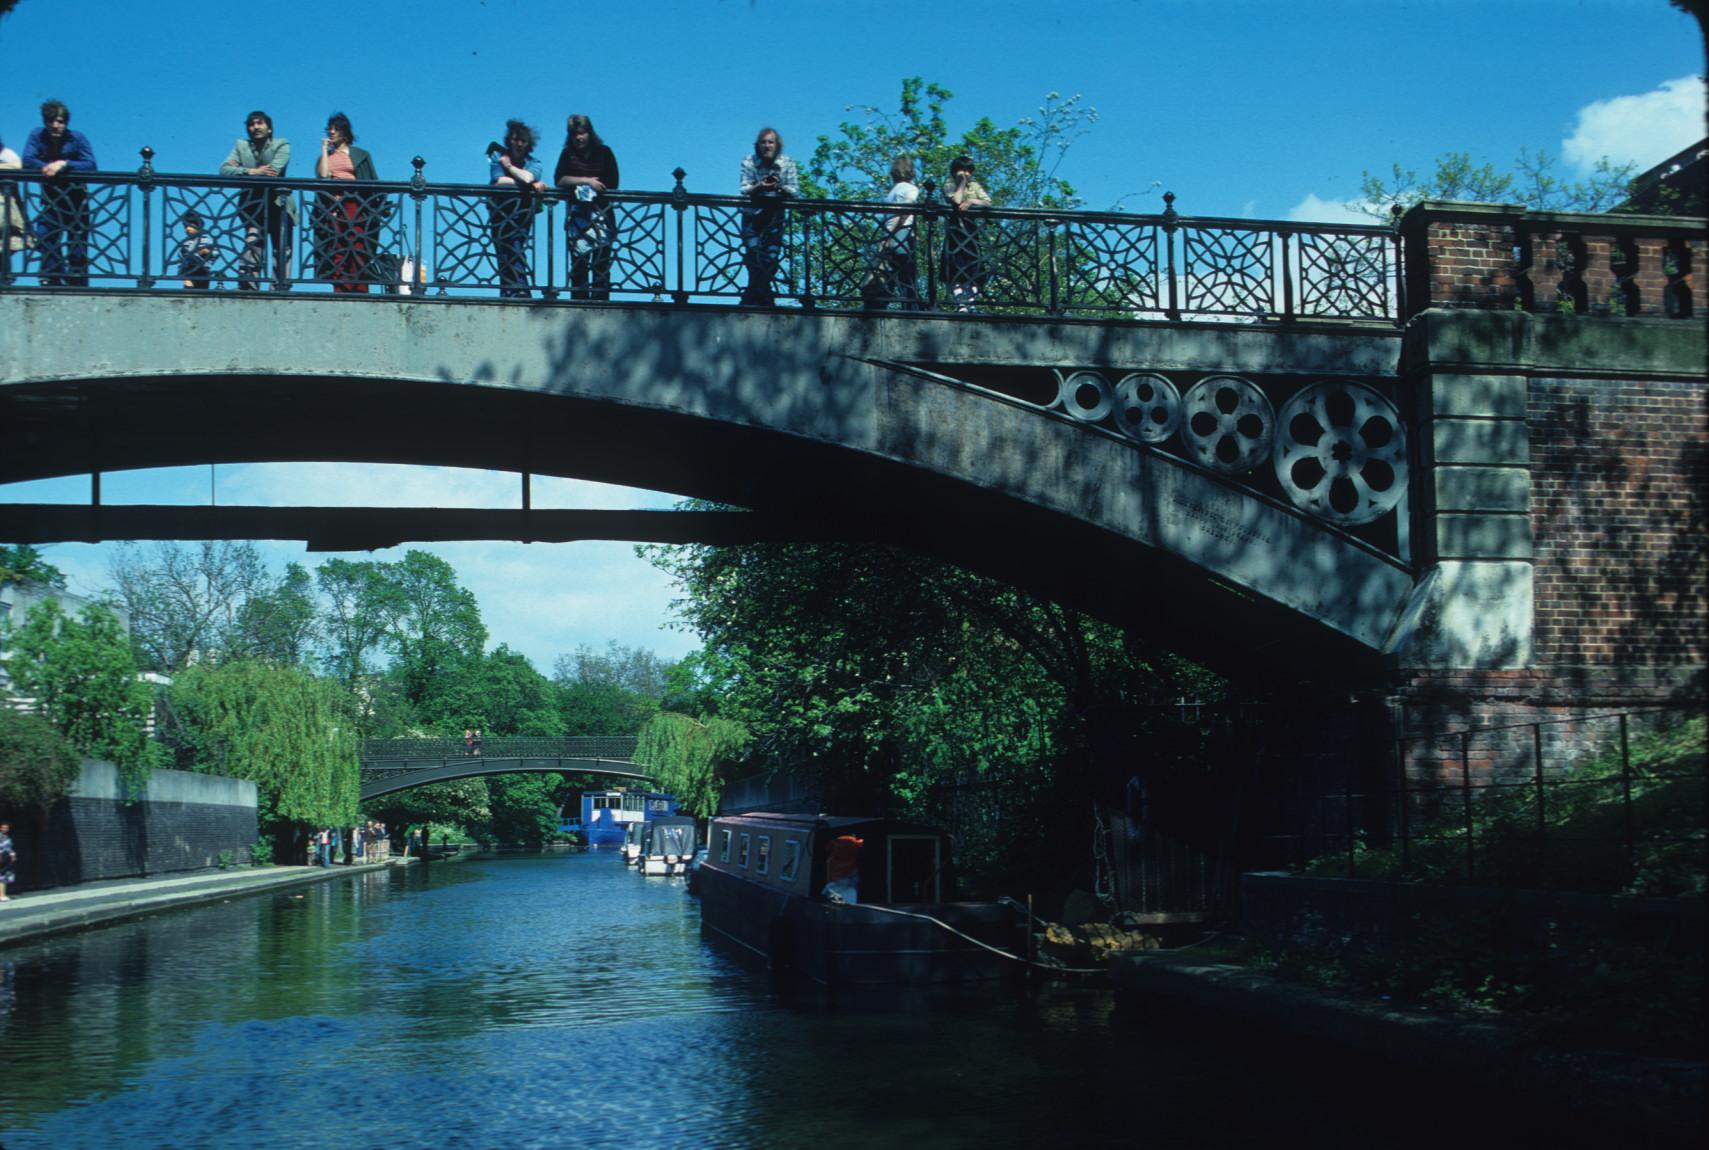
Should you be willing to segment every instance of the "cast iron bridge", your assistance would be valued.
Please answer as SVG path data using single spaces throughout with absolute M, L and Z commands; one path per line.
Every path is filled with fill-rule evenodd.
M 637 738 L 584 736 L 559 738 L 523 737 L 483 738 L 477 754 L 461 739 L 440 738 L 373 740 L 365 742 L 360 767 L 360 799 L 365 800 L 426 784 L 487 775 L 519 773 L 593 774 L 619 780 L 650 783 L 651 776 L 642 772 L 632 760 Z

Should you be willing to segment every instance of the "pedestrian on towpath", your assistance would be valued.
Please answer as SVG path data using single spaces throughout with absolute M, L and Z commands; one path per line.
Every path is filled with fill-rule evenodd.
M 10 834 L 10 823 L 0 822 L 0 902 L 9 901 L 7 887 L 16 881 L 15 870 L 17 852 Z

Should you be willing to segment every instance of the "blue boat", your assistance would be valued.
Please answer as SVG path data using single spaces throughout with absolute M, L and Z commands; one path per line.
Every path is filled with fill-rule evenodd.
M 667 793 L 615 790 L 583 791 L 581 824 L 588 846 L 623 846 L 628 825 L 676 814 L 676 799 Z

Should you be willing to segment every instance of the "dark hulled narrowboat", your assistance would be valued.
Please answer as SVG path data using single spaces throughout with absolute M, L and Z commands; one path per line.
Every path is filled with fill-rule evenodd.
M 774 972 L 835 989 L 865 986 L 935 987 L 1001 980 L 1019 973 L 1025 923 L 1012 908 L 995 903 L 956 901 L 948 835 L 928 826 L 878 818 L 747 813 L 713 819 L 707 856 L 696 877 L 704 928 L 767 960 Z

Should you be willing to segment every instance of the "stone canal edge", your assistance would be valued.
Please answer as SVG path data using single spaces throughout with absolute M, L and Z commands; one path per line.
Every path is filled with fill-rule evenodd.
M 1511 1091 L 1543 1104 L 1638 1128 L 1672 1132 L 1698 1131 L 1704 1122 L 1706 1066 L 1702 1061 L 1653 1057 L 1608 1050 L 1562 1048 L 1541 1043 L 1514 1022 L 1421 1013 L 1297 984 L 1243 967 L 1153 952 L 1120 956 L 1110 965 L 1122 1015 L 1134 1021 L 1158 1014 L 1248 1034 L 1269 1034 L 1332 1046 L 1406 1070 L 1420 1072 L 1482 1090 Z

